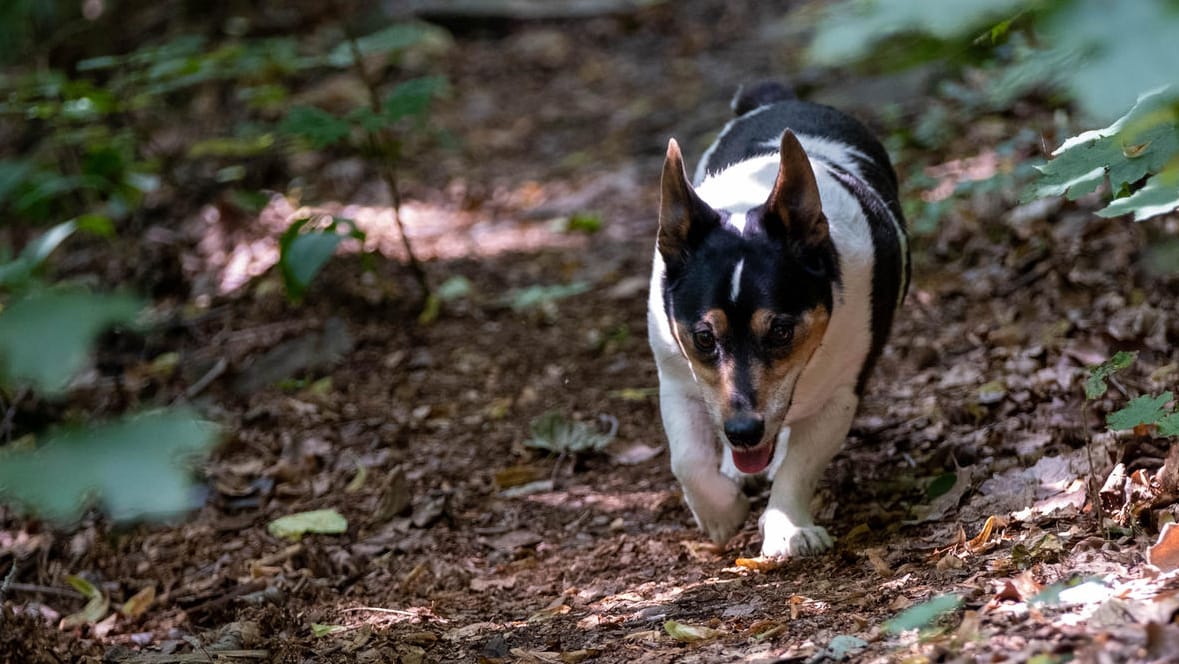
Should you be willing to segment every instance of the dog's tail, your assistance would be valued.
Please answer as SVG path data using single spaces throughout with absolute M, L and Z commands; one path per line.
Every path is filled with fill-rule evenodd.
M 796 98 L 792 89 L 785 85 L 774 81 L 765 81 L 747 87 L 743 85 L 738 90 L 731 103 L 732 108 L 736 116 L 741 116 L 760 107 Z

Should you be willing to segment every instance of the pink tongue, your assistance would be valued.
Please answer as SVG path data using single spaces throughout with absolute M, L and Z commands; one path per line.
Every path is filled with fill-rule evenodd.
M 763 470 L 770 464 L 774 448 L 774 444 L 764 444 L 755 448 L 741 449 L 731 447 L 732 458 L 737 469 L 744 473 L 753 474 Z

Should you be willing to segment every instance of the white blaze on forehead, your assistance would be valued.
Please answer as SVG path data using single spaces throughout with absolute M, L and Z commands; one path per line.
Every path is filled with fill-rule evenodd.
M 730 288 L 730 301 L 735 304 L 739 298 L 741 278 L 743 268 L 744 260 L 742 259 L 738 261 L 732 274 Z

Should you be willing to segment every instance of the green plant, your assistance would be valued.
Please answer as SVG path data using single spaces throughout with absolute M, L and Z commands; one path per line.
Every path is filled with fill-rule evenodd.
M 329 61 L 338 66 L 350 64 L 364 84 L 371 104 L 340 115 L 316 107 L 296 106 L 291 108 L 279 126 L 281 132 L 303 140 L 316 149 L 339 147 L 364 154 L 375 161 L 392 199 L 393 218 L 411 269 L 422 293 L 422 311 L 427 312 L 439 305 L 431 291 L 426 274 L 412 247 L 401 217 L 402 199 L 399 172 L 402 167 L 409 138 L 428 129 L 428 113 L 432 99 L 445 93 L 448 87 L 446 79 L 439 76 L 426 76 L 399 82 L 383 97 L 376 81 L 366 67 L 365 58 L 375 52 L 397 53 L 434 34 L 421 24 L 399 24 L 363 37 L 356 36 L 345 22 L 346 39 L 329 54 Z
M 119 418 L 110 422 L 89 425 L 67 424 L 26 439 L 38 442 L 37 446 L 0 446 L 0 498 L 16 502 L 48 518 L 65 521 L 76 519 L 87 506 L 100 505 L 116 520 L 169 517 L 194 506 L 189 470 L 181 457 L 204 454 L 217 439 L 214 428 L 187 410 L 164 410 Z M 16 394 L 38 393 L 48 400 L 63 396 L 71 378 L 82 368 L 99 334 L 112 326 L 134 326 L 144 305 L 137 298 L 119 294 L 95 294 L 77 285 L 45 283 L 39 274 L 50 254 L 78 229 L 78 222 L 61 223 L 30 243 L 14 259 L 9 251 L 0 251 L 0 404 L 15 409 Z M 3 439 L 11 444 L 12 432 L 6 417 Z
M 348 237 L 364 245 L 365 235 L 349 218 L 325 217 L 329 222 L 321 227 L 314 227 L 317 219 L 306 217 L 294 221 L 279 239 L 280 255 L 279 268 L 289 297 L 296 302 L 301 300 L 310 283 L 334 253 L 339 244 Z
M 1174 397 L 1172 391 L 1166 391 L 1159 395 L 1140 395 L 1130 400 L 1122 408 L 1107 415 L 1106 423 L 1112 431 L 1137 430 L 1140 426 L 1155 430 L 1158 435 L 1165 437 L 1179 437 L 1179 411 L 1175 410 Z M 1137 359 L 1137 353 L 1121 351 L 1103 363 L 1091 367 L 1084 386 L 1086 403 L 1099 398 L 1107 392 L 1109 381 L 1119 372 L 1131 366 Z
M 901 65 L 941 58 L 962 61 L 964 53 L 989 56 L 1003 65 L 1001 74 L 994 76 L 995 91 L 1005 98 L 1050 83 L 1069 93 L 1086 116 L 1101 122 L 1123 117 L 1104 129 L 1068 139 L 1041 170 L 1040 180 L 1027 189 L 1026 198 L 1065 194 L 1072 198 L 1092 191 L 1108 177 L 1115 200 L 1100 213 L 1108 217 L 1131 213 L 1138 221 L 1179 208 L 1179 140 L 1179 75 L 1172 63 L 1179 61 L 1179 41 L 1172 38 L 1179 28 L 1179 10 L 1171 0 L 1142 0 L 1113 8 L 1099 0 L 1068 0 L 1025 2 L 1009 0 L 879 0 L 875 2 L 844 2 L 837 5 L 820 25 L 809 55 L 820 64 L 842 64 L 872 56 L 873 61 Z M 905 58 L 882 57 L 877 42 L 901 35 L 912 37 L 908 42 L 894 41 Z M 963 48 L 964 38 L 970 38 L 973 48 Z M 1137 105 L 1124 112 L 1137 99 Z
M 615 432 L 611 431 L 603 433 L 584 423 L 570 420 L 557 411 L 548 411 L 530 422 L 531 438 L 524 442 L 526 446 L 551 451 L 562 457 L 587 452 L 601 451 L 613 440 Z

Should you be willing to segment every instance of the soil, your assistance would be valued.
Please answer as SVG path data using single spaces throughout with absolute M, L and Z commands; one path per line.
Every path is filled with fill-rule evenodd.
M 845 73 L 800 71 L 795 64 L 805 42 L 791 21 L 811 10 L 691 1 L 584 19 L 450 23 L 455 42 L 439 65 L 455 89 L 434 118 L 461 143 L 425 151 L 405 168 L 405 222 L 434 286 L 468 280 L 470 292 L 445 301 L 433 321 L 418 320 L 417 292 L 389 218 L 387 193 L 369 165 L 327 154 L 284 166 L 369 233 L 370 267 L 352 249 L 331 262 L 298 307 L 288 302 L 273 268 L 276 238 L 299 203 L 280 196 L 256 219 L 223 200 L 183 201 L 138 237 L 87 249 L 87 260 L 61 269 L 152 292 L 164 329 L 105 338 L 96 375 L 70 396 L 96 419 L 136 408 L 188 401 L 221 427 L 224 440 L 201 469 L 201 508 L 176 523 L 114 526 L 97 513 L 66 529 L 0 509 L 0 571 L 15 566 L 0 612 L 0 661 L 547 662 L 745 662 L 857 660 L 1126 661 L 1174 657 L 1177 579 L 1144 559 L 1172 508 L 1157 487 L 1176 466 L 1165 466 L 1169 443 L 1147 430 L 1114 436 L 1103 417 L 1133 396 L 1175 387 L 1179 279 L 1149 267 L 1149 247 L 1176 230 L 1176 217 L 1141 225 L 1092 215 L 1093 201 L 1020 204 L 1013 186 L 955 197 L 931 230 L 913 236 L 913 285 L 844 449 L 823 477 L 816 516 L 837 539 L 833 552 L 762 567 L 756 518 L 766 499 L 757 491 L 746 528 L 726 546 L 710 545 L 695 526 L 669 470 L 646 334 L 646 288 L 653 246 L 658 175 L 668 137 L 676 135 L 693 161 L 728 118 L 728 100 L 739 83 L 783 77 L 817 98 L 854 98 L 868 84 Z M 1016 108 L 952 121 L 954 137 L 935 149 L 906 146 L 897 167 L 913 198 L 960 177 L 981 159 L 1022 160 L 1035 156 L 1052 111 L 1026 101 Z M 882 133 L 916 121 L 934 91 L 908 76 L 859 99 L 855 110 Z M 561 456 L 528 445 L 531 421 L 550 412 L 616 436 L 606 450 Z M 118 606 L 146 587 L 156 594 L 146 611 L 66 629 L 59 622 L 86 604 L 66 583 L 67 575 L 85 576 Z M 347 517 L 347 532 L 285 541 L 267 532 L 276 517 L 328 507 Z M 1138 362 L 1106 396 L 1086 404 L 1081 386 L 1088 367 L 1123 349 L 1139 351 Z M 889 619 L 951 592 L 961 604 L 922 631 L 891 629 Z M 532 309 L 511 306 L 512 289 L 573 284 L 585 291 Z M 1132 497 L 1133 479 L 1115 485 L 1105 506 L 1092 500 L 1118 461 L 1148 487 Z M 257 379 L 269 353 L 292 366 L 286 381 Z M 143 375 L 153 358 L 179 352 L 175 376 Z M 1043 600 L 1042 592 L 1095 586 L 1098 599 Z M 1037 138 L 998 158 L 995 149 L 1029 128 Z M 674 637 L 675 624 L 715 631 L 698 640 Z M 567 229 L 574 216 L 601 221 L 596 233 Z M 318 352 L 317 337 L 347 340 L 336 354 Z M 31 423 L 48 405 L 24 405 L 16 422 Z M 870 113 L 892 103 L 900 116 Z

